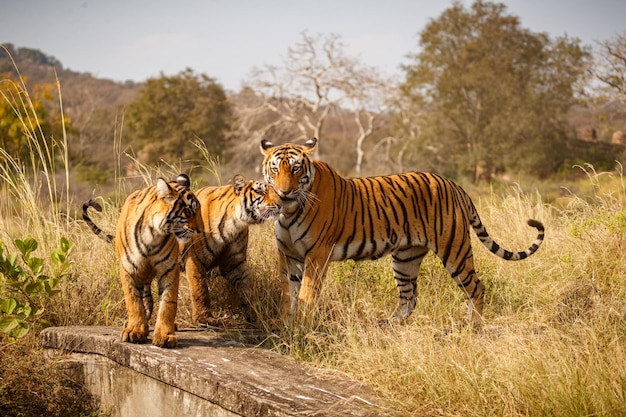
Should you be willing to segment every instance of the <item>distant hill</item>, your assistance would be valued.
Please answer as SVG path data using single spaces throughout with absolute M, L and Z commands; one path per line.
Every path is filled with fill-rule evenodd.
M 0 73 L 10 73 L 16 76 L 18 71 L 27 81 L 27 85 L 30 89 L 35 84 L 54 84 L 57 79 L 60 83 L 64 110 L 79 130 L 83 130 L 87 122 L 92 116 L 94 111 L 126 105 L 133 101 L 141 84 L 132 82 L 121 83 L 106 79 L 97 78 L 88 73 L 81 73 L 65 69 L 59 60 L 38 50 L 22 47 L 17 49 L 12 43 L 4 43 L 0 49 Z
M 122 83 L 95 77 L 88 73 L 82 73 L 66 69 L 58 59 L 36 49 L 22 47 L 16 48 L 13 44 L 5 43 L 0 46 L 0 75 L 9 73 L 16 79 L 18 72 L 26 79 L 27 88 L 31 90 L 35 84 L 54 84 L 58 80 L 60 84 L 64 115 L 71 120 L 73 128 L 71 132 L 70 158 L 73 168 L 73 181 L 77 184 L 106 184 L 113 180 L 112 176 L 115 159 L 113 152 L 113 141 L 117 133 L 115 125 L 119 125 L 124 107 L 133 102 L 142 84 L 131 82 Z

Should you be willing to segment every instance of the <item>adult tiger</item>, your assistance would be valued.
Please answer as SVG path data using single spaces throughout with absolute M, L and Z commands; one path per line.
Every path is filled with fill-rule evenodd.
M 485 286 L 476 276 L 469 232 L 471 227 L 485 246 L 494 254 L 506 260 L 521 260 L 536 252 L 544 239 L 544 226 L 536 220 L 529 220 L 528 224 L 539 231 L 535 242 L 525 251 L 513 252 L 502 249 L 488 234 L 469 195 L 458 185 L 440 176 L 425 172 L 409 172 L 395 175 L 352 179 L 343 178 L 325 162 L 311 160 L 311 154 L 317 146 L 317 139 L 312 138 L 303 145 L 287 144 L 276 146 L 266 140 L 261 140 L 261 150 L 264 155 L 263 170 L 266 181 L 273 185 L 283 202 L 283 209 L 276 225 L 276 239 L 280 255 L 280 267 L 283 278 L 283 314 L 296 314 L 299 299 L 309 307 L 313 304 L 321 287 L 329 261 L 375 259 L 391 253 L 395 280 L 399 291 L 399 305 L 393 316 L 402 319 L 408 317 L 416 305 L 417 277 L 420 264 L 430 249 L 442 260 L 446 269 L 468 298 L 468 321 L 480 326 L 483 309 Z
M 117 225 L 115 239 L 115 248 L 120 261 L 120 274 L 128 316 L 128 320 L 121 336 L 123 342 L 146 343 L 149 331 L 148 322 L 151 315 L 153 302 L 151 291 L 151 283 L 155 277 L 158 282 L 159 306 L 152 343 L 160 347 L 176 347 L 175 324 L 180 270 L 179 255 L 179 243 L 184 243 L 201 230 L 201 222 L 197 217 L 200 205 L 198 199 L 190 190 L 190 181 L 187 175 L 181 174 L 172 183 L 158 177 L 155 185 L 133 192 L 126 200 L 121 210 Z M 113 240 L 112 236 L 105 233 L 90 219 L 87 212 L 90 206 L 101 212 L 101 205 L 91 200 L 83 205 L 83 218 L 92 230 L 100 237 L 109 242 Z
M 233 177 L 231 185 L 216 187 L 205 187 L 198 190 L 196 195 L 201 204 L 201 214 L 203 225 L 203 232 L 193 237 L 183 248 L 183 263 L 192 298 L 192 316 L 195 322 L 211 323 L 210 304 L 210 296 L 205 278 L 212 269 L 217 267 L 224 278 L 239 291 L 246 314 L 250 320 L 255 321 L 255 302 L 250 286 L 249 271 L 246 258 L 248 241 L 248 226 L 277 218 L 282 205 L 281 200 L 272 187 L 265 182 L 246 180 L 241 175 Z

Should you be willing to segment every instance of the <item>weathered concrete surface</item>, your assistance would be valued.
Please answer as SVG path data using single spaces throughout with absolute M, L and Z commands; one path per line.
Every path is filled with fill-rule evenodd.
M 323 375 L 320 371 L 273 352 L 249 346 L 224 338 L 222 334 L 203 330 L 177 330 L 178 346 L 174 349 L 162 349 L 149 344 L 139 345 L 120 342 L 120 328 L 104 327 L 59 327 L 45 329 L 41 334 L 42 343 L 47 348 L 70 353 L 69 360 L 79 365 L 79 373 L 88 389 L 101 400 L 101 407 L 113 416 L 229 416 L 377 416 L 386 415 L 385 411 L 378 407 L 368 389 L 352 381 Z

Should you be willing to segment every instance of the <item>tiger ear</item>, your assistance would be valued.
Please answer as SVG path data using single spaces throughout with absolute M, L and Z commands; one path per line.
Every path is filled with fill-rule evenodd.
M 173 203 L 176 199 L 176 194 L 170 186 L 164 179 L 159 177 L 156 182 L 156 192 L 158 198 L 163 200 L 168 203 Z
M 261 142 L 260 148 L 262 153 L 266 155 L 269 153 L 268 151 L 275 146 L 267 139 L 262 139 Z
M 305 151 L 308 154 L 312 153 L 316 148 L 317 146 L 318 139 L 314 137 L 305 142 L 303 146 L 306 148 Z
M 175 182 L 188 188 L 190 187 L 190 180 L 189 176 L 183 173 L 180 173 L 175 180 Z
M 233 177 L 231 181 L 236 195 L 240 195 L 246 184 L 247 183 L 244 177 L 240 175 L 237 175 Z

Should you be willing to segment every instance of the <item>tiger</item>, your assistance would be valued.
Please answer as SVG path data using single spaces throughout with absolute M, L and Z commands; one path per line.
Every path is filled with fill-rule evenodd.
M 152 344 L 159 347 L 170 348 L 176 347 L 175 322 L 180 272 L 179 245 L 189 241 L 193 236 L 201 232 L 202 226 L 199 216 L 200 202 L 190 188 L 190 178 L 185 174 L 180 174 L 175 181 L 168 182 L 162 178 L 157 179 L 155 185 L 134 192 L 128 196 L 121 210 L 114 238 L 95 225 L 88 215 L 89 206 L 101 212 L 101 206 L 92 199 L 83 205 L 83 218 L 94 233 L 106 241 L 115 243 L 115 249 L 119 258 L 120 274 L 128 317 L 121 335 L 122 342 L 139 343 L 147 343 L 149 330 L 148 322 L 152 312 L 153 301 L 151 291 L 151 282 L 156 278 L 158 282 L 159 306 L 152 340 Z
M 249 225 L 276 220 L 282 206 L 281 200 L 273 188 L 264 182 L 247 180 L 240 174 L 231 179 L 231 184 L 223 186 L 211 186 L 198 189 L 196 195 L 201 205 L 201 216 L 203 224 L 203 232 L 193 237 L 182 249 L 183 266 L 190 290 L 192 301 L 192 317 L 195 322 L 207 324 L 212 322 L 210 311 L 210 296 L 205 278 L 211 269 L 218 268 L 221 275 L 239 292 L 246 317 L 251 323 L 256 321 L 255 303 L 251 288 L 247 258 Z
M 390 320 L 404 320 L 410 316 L 416 305 L 418 271 L 425 256 L 430 250 L 439 257 L 448 273 L 464 293 L 468 301 L 467 325 L 481 327 L 486 285 L 476 276 L 469 232 L 471 226 L 481 242 L 494 254 L 506 260 L 522 260 L 535 253 L 544 240 L 544 225 L 536 220 L 528 220 L 527 224 L 537 230 L 538 234 L 532 245 L 523 251 L 513 252 L 503 249 L 488 234 L 469 195 L 457 183 L 436 174 L 427 172 L 408 172 L 394 175 L 349 179 L 341 176 L 325 162 L 312 159 L 311 155 L 317 147 L 317 138 L 311 138 L 302 145 L 289 143 L 275 147 L 268 139 L 262 139 L 260 148 L 264 157 L 262 167 L 265 180 L 274 186 L 282 200 L 283 208 L 275 226 L 280 272 L 283 278 L 282 317 L 286 319 L 296 316 L 299 301 L 310 311 L 321 288 L 329 261 L 377 259 L 391 253 L 394 277 L 400 300 Z

